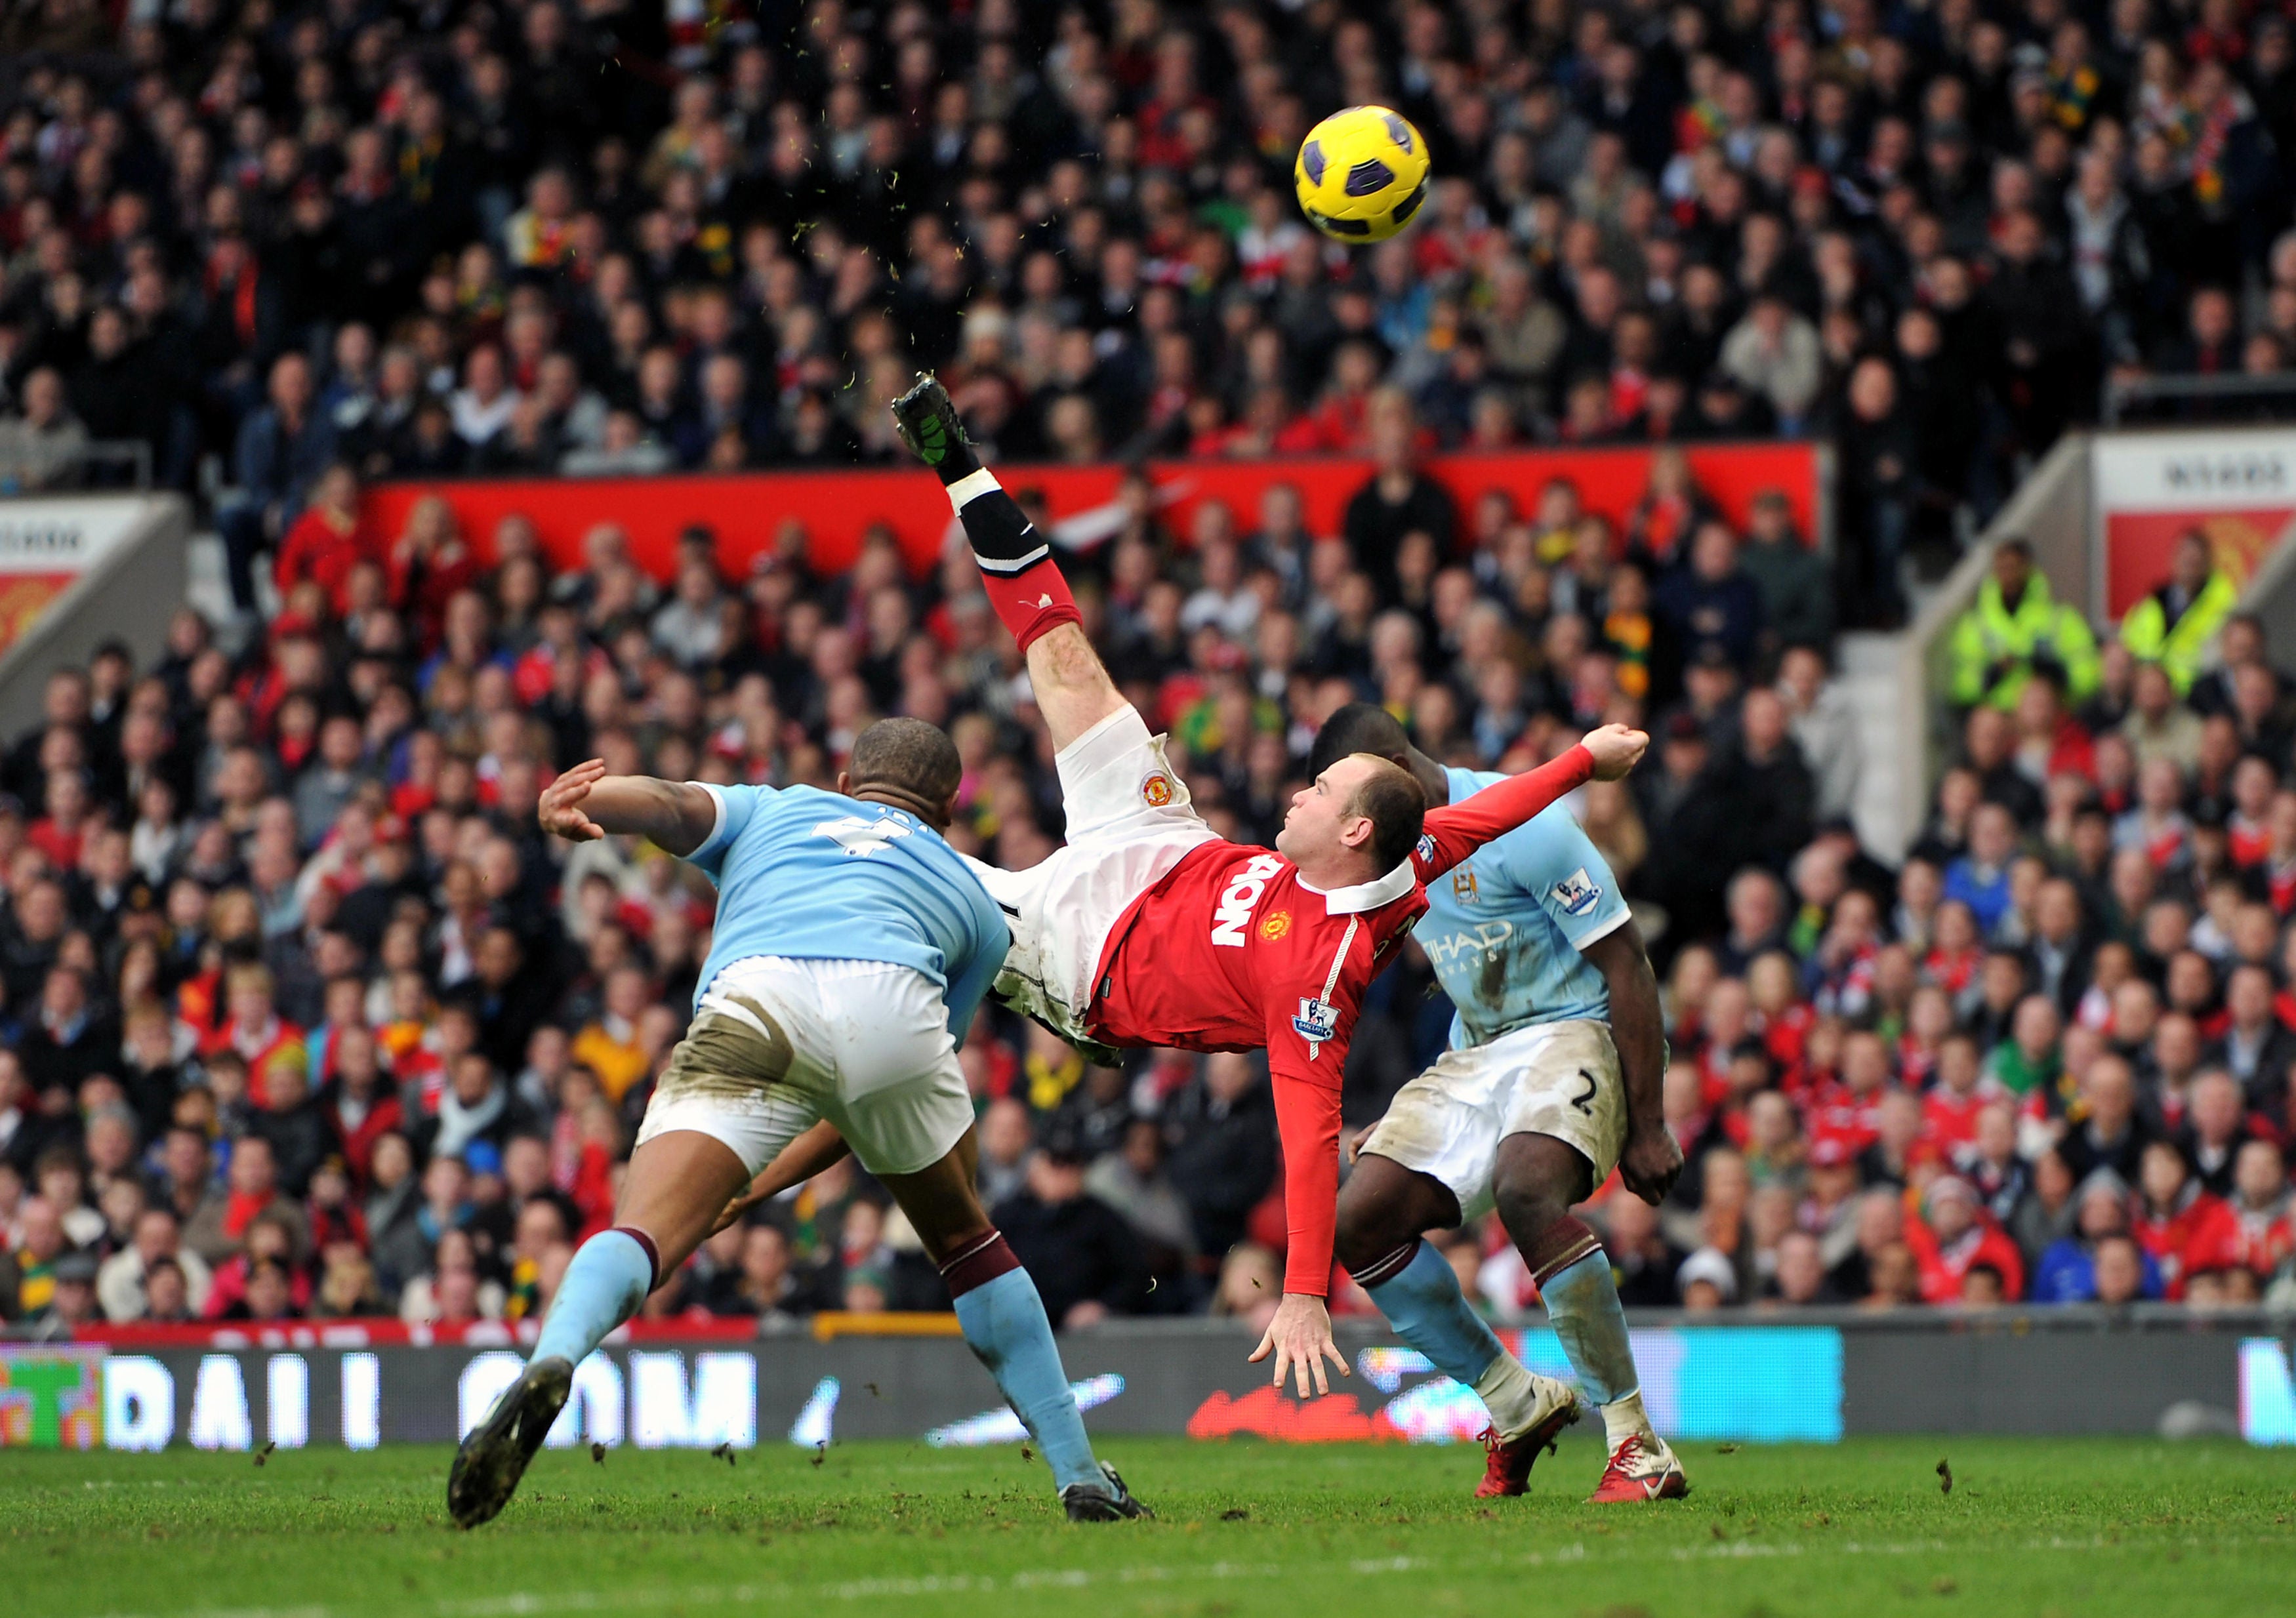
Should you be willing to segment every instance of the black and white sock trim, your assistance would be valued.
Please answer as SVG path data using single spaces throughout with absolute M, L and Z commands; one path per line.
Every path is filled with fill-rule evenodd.
M 1003 496 L 1004 491 L 992 472 L 984 467 L 949 485 L 946 491 L 956 513 L 964 522 L 979 567 L 983 572 L 1004 577 L 1014 577 L 1049 558 L 1050 547 L 1010 497 L 978 505 L 990 494 Z M 984 543 L 992 547 L 995 553 L 983 550 Z

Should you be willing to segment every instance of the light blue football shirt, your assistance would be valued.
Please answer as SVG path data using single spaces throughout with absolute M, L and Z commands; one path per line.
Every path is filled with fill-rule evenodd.
M 1562 803 L 1555 803 L 1522 826 L 1479 849 L 1469 860 L 1427 885 L 1428 910 L 1414 931 L 1457 1011 L 1449 1037 L 1453 1049 L 1484 1043 L 1521 1027 L 1556 1021 L 1607 1019 L 1609 1006 L 1606 981 L 1580 951 L 1625 924 L 1630 913 L 1610 868 Z M 1446 772 L 1454 804 L 1505 777 L 1450 767 Z
M 964 862 L 937 832 L 908 813 L 809 787 L 706 786 L 721 808 L 712 834 L 686 858 L 712 878 L 720 892 L 712 945 L 697 983 L 696 1003 L 721 970 L 740 960 L 767 956 L 891 962 L 912 968 L 943 986 L 951 1035 L 961 1044 L 975 1010 L 1000 969 L 1011 939 L 1003 913 Z

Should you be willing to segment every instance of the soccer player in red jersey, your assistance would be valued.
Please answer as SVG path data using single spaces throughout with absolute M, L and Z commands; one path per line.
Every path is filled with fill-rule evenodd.
M 1431 813 L 1418 780 L 1390 761 L 1361 753 L 1339 759 L 1295 797 L 1274 852 L 1223 841 L 1193 810 L 1185 786 L 1094 652 L 1047 543 L 973 454 L 944 388 L 928 377 L 893 406 L 903 437 L 945 485 L 979 562 L 991 602 L 1024 651 L 1035 702 L 1052 733 L 1067 818 L 1065 847 L 1025 872 L 975 868 L 1007 915 L 1014 939 L 996 994 L 1084 1048 L 1168 1046 L 1208 1052 L 1267 1048 L 1283 1154 L 1288 1241 L 1284 1298 L 1251 1361 L 1273 1357 L 1275 1383 L 1291 1372 L 1299 1395 L 1328 1391 L 1324 1360 L 1349 1369 L 1333 1344 L 1324 1300 L 1332 1277 L 1342 1070 L 1363 993 L 1425 906 L 1423 885 L 1590 778 L 1621 778 L 1642 755 L 1648 738 L 1620 725 L 1603 727 L 1554 762 Z

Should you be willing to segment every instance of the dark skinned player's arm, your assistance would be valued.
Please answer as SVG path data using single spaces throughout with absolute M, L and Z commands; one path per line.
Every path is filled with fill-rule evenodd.
M 833 1125 L 824 1119 L 795 1138 L 758 1174 L 748 1188 L 730 1201 L 713 1228 L 713 1234 L 724 1230 L 753 1206 L 770 1200 L 825 1170 L 849 1152 L 850 1147 Z
M 1661 1091 L 1668 1050 L 1658 986 L 1638 927 L 1630 919 L 1583 951 L 1585 958 L 1603 974 L 1609 993 L 1613 1038 L 1619 1050 L 1630 1127 L 1662 1127 Z
M 1668 1046 L 1657 983 L 1637 927 L 1630 919 L 1583 951 L 1584 957 L 1602 973 L 1609 993 L 1611 1034 L 1619 1055 L 1627 1105 L 1627 1138 L 1620 1165 L 1629 1189 L 1654 1205 L 1669 1192 L 1680 1171 L 1682 1157 L 1665 1125 L 1661 1099 Z
M 589 841 L 611 835 L 642 835 L 675 856 L 690 855 L 708 839 L 718 824 L 718 803 L 709 791 L 693 782 L 674 782 L 650 777 L 607 775 L 603 760 L 592 759 L 564 772 L 541 792 L 537 817 L 545 830 L 570 841 Z

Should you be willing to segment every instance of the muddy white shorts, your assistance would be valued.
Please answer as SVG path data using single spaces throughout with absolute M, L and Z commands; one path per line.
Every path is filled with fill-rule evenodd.
M 1496 1159 L 1500 1142 L 1513 1133 L 1538 1133 L 1559 1139 L 1577 1149 L 1592 1165 L 1595 1187 L 1610 1176 L 1623 1146 L 1627 1114 L 1620 1066 L 1610 1028 L 1603 1022 L 1573 1019 L 1518 1030 L 1488 1044 L 1447 1051 L 1435 1065 L 1401 1087 L 1363 1148 L 1439 1180 L 1453 1191 L 1467 1221 L 1492 1208 Z
M 689 1130 L 709 1135 L 733 1149 L 753 1176 L 798 1135 L 824 1117 L 834 1124 L 872 1173 L 912 1173 L 929 1166 L 953 1149 L 973 1123 L 973 1110 L 948 1027 L 942 987 L 911 967 L 873 961 L 751 957 L 727 965 L 713 980 L 657 1086 L 637 1135 L 639 1144 L 670 1131 Z
M 1151 735 L 1137 710 L 1128 705 L 1075 740 L 1055 756 L 1067 823 L 1065 846 L 1035 867 L 1016 873 L 967 861 L 1006 915 L 1013 942 L 993 992 L 1005 1003 L 1072 1038 L 1084 1036 L 1082 1018 L 1093 1001 L 1093 977 L 1111 930 L 1137 896 L 1168 873 L 1186 854 L 1218 836 L 1193 809 L 1188 791 L 1166 757 L 1162 737 Z

